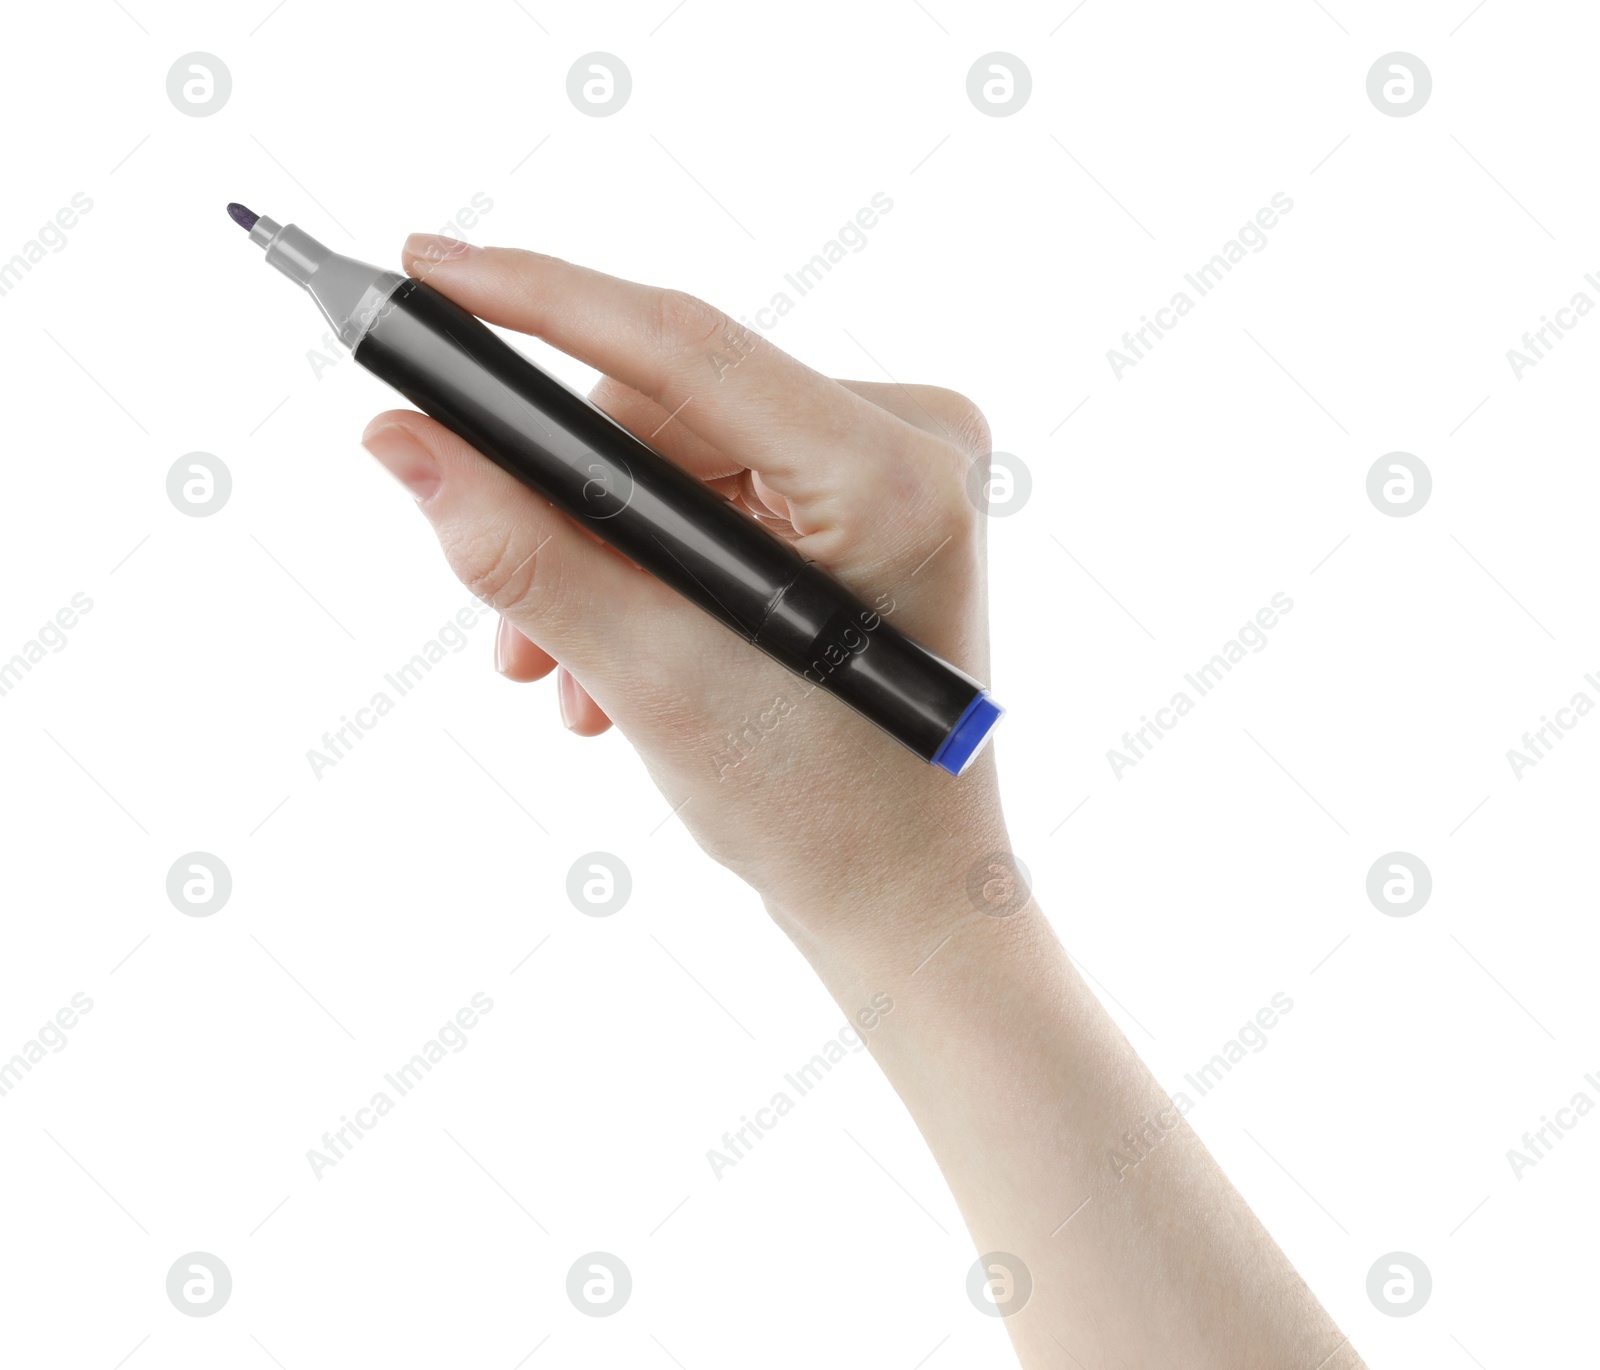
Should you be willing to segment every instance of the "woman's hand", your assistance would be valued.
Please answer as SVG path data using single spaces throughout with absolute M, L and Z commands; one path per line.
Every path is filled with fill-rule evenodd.
M 708 853 L 749 882 L 791 932 L 828 940 L 859 928 L 915 946 L 950 917 L 981 917 L 963 892 L 973 863 L 1006 846 L 992 755 L 984 755 L 959 781 L 917 759 L 822 690 L 791 674 L 607 547 L 429 417 L 395 410 L 374 419 L 363 441 L 415 493 L 458 577 L 504 619 L 495 653 L 512 679 L 535 680 L 559 666 L 558 693 L 566 726 L 587 736 L 615 723 L 639 752 L 669 803 Z M 406 243 L 405 266 L 480 318 L 538 336 L 605 374 L 590 398 L 613 418 L 817 560 L 899 628 L 980 680 L 988 680 L 983 518 L 974 501 L 988 455 L 988 426 L 972 402 L 941 388 L 838 382 L 819 375 L 696 297 L 635 284 L 531 252 L 414 238 Z M 884 927 L 884 876 L 922 883 L 924 916 L 911 928 Z
M 556 668 L 567 726 L 588 734 L 618 725 L 704 849 L 755 887 L 852 1019 L 929 1142 L 992 1274 L 1028 1273 L 1032 1295 L 1007 1310 L 1007 1327 L 1026 1366 L 1352 1369 L 1361 1363 L 1079 977 L 1028 891 L 1011 886 L 992 749 L 958 781 L 903 750 L 826 693 L 811 688 L 608 548 L 428 417 L 396 410 L 373 420 L 364 441 L 416 494 L 458 576 L 507 621 L 497 651 L 506 675 L 533 680 Z M 549 257 L 412 238 L 406 266 L 480 318 L 535 334 L 604 373 L 593 400 L 627 428 L 789 538 L 900 628 L 975 677 L 988 680 L 983 517 L 970 494 L 985 483 L 987 427 L 972 403 L 946 390 L 837 382 L 818 375 L 696 298 L 614 279 Z M 1135 1168 L 1107 1161 L 1138 1135 L 1153 1149 Z

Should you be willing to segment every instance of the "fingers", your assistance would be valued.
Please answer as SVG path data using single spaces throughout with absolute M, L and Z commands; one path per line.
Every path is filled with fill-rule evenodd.
M 556 668 L 557 661 L 521 632 L 509 619 L 501 618 L 495 641 L 495 669 L 508 679 L 521 683 L 532 682 L 543 678 Z
M 387 411 L 370 423 L 362 440 L 377 459 L 410 488 L 436 532 L 451 568 L 469 589 L 547 651 L 583 670 L 595 669 L 627 647 L 629 622 L 662 610 L 671 593 L 578 528 L 562 514 L 431 418 L 411 411 Z
M 790 503 L 754 472 L 675 420 L 661 405 L 611 377 L 602 377 L 590 393 L 590 400 L 632 432 L 745 508 L 768 526 L 790 523 Z M 991 451 L 991 438 L 987 420 L 976 404 L 960 393 L 936 386 L 840 380 L 835 383 L 906 423 L 953 446 L 972 461 L 987 461 Z
M 901 427 L 885 423 L 882 411 L 790 357 L 712 306 L 684 293 L 628 282 L 557 259 L 514 249 L 453 247 L 441 256 L 426 237 L 412 236 L 403 255 L 406 267 L 481 319 L 536 335 L 652 400 L 682 426 L 756 470 L 766 486 L 787 501 L 798 531 L 806 533 L 860 526 L 859 512 L 897 494 L 904 483 Z
M 509 619 L 501 618 L 495 642 L 495 667 L 507 679 L 519 682 L 529 682 L 541 679 L 558 668 L 556 660 L 525 636 Z M 557 678 L 558 704 L 564 726 L 578 735 L 587 737 L 601 734 L 612 726 L 612 721 L 565 667 L 560 667 Z
M 721 495 L 744 508 L 772 532 L 785 537 L 794 537 L 789 503 L 783 497 L 761 487 L 759 476 L 681 424 L 671 421 L 671 416 L 652 400 L 612 378 L 604 376 L 590 392 L 589 399 L 613 419 L 679 465 L 698 476 Z
M 710 482 L 741 472 L 745 463 L 733 457 L 678 420 L 654 401 L 627 385 L 604 375 L 588 394 L 592 403 L 663 455 L 701 479 Z
M 611 720 L 567 669 L 563 665 L 558 672 L 557 690 L 560 712 L 564 726 L 579 736 L 590 737 L 599 735 L 612 727 Z

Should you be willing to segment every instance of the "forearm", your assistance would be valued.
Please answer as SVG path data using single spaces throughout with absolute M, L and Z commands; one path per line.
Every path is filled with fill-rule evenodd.
M 895 1008 L 863 1036 L 915 1119 L 953 1190 L 980 1253 L 1003 1251 L 1021 1259 L 1032 1278 L 1031 1297 L 1006 1323 L 1025 1367 L 1061 1366 L 1063 1350 L 1095 1369 L 1159 1366 L 1349 1370 L 1361 1362 L 1076 972 L 1036 904 L 1003 918 L 971 911 L 961 892 L 953 909 L 875 910 L 875 928 L 910 929 L 897 935 L 823 939 L 789 928 L 847 1013 L 887 992 Z M 1116 1167 L 1110 1153 L 1129 1149 L 1123 1137 L 1145 1130 L 1154 1140 L 1138 1166 Z

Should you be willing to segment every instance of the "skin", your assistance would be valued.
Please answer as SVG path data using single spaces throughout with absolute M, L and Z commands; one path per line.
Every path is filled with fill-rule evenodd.
M 1077 974 L 1031 893 L 1012 879 L 1002 857 L 1009 849 L 992 748 L 958 781 L 920 761 L 832 699 L 798 680 L 598 541 L 431 419 L 407 410 L 375 417 L 362 441 L 414 493 L 458 578 L 502 615 L 495 664 L 512 681 L 555 675 L 563 724 L 586 737 L 619 727 L 704 851 L 749 882 L 854 1023 L 922 1131 L 954 1194 L 979 1252 L 1010 1252 L 1031 1272 L 1032 1296 L 1005 1320 L 1023 1366 L 1349 1369 L 1362 1363 Z M 413 235 L 402 254 L 407 269 L 487 321 L 539 337 L 603 373 L 591 398 L 611 416 L 822 564 L 902 629 L 979 680 L 989 679 L 984 518 L 967 494 L 972 465 L 989 457 L 988 425 L 972 402 L 944 388 L 835 381 L 814 372 L 697 298 L 610 277 L 551 257 Z M 1129 1131 L 1160 1135 L 1135 1167 L 1109 1162 Z M 728 736 L 748 729 L 760 739 L 735 753 Z M 893 1011 L 861 1016 L 884 993 Z

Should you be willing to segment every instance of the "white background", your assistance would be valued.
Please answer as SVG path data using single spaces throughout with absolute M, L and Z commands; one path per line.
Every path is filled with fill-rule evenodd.
M 737 1167 L 714 1178 L 705 1153 L 842 1027 L 841 1016 L 744 886 L 700 855 L 621 737 L 566 736 L 548 684 L 516 688 L 493 675 L 488 620 L 336 768 L 314 777 L 305 753 L 467 603 L 408 498 L 356 444 L 390 394 L 346 357 L 317 374 L 322 321 L 222 214 L 235 198 L 360 257 L 393 264 L 406 231 L 439 229 L 481 192 L 494 206 L 471 233 L 690 290 L 750 316 L 880 190 L 894 209 L 770 336 L 833 375 L 941 383 L 973 395 L 1033 478 L 1030 502 L 992 527 L 995 693 L 1011 710 L 997 742 L 1015 844 L 1063 938 L 1169 1090 L 1282 991 L 1295 1007 L 1189 1119 L 1373 1367 L 1593 1364 L 1594 1115 L 1517 1179 L 1505 1154 L 1596 1073 L 1593 715 L 1517 780 L 1505 752 L 1600 670 L 1593 606 L 1593 375 L 1600 321 L 1586 320 L 1518 380 L 1505 353 L 1600 271 L 1592 151 L 1599 24 L 1588 6 L 1287 0 L 1231 5 L 814 3 L 335 5 L 85 1 L 6 8 L 4 260 L 81 191 L 94 208 L 0 300 L 9 429 L 0 658 L 10 658 L 80 592 L 94 607 L 0 702 L 6 804 L 0 1058 L 81 992 L 95 1007 L 0 1103 L 0 1361 L 46 1366 L 619 1365 L 1008 1365 L 1004 1328 L 966 1301 L 970 1241 L 918 1134 L 866 1055 L 851 1056 Z M 315 1178 L 305 1153 L 480 990 L 494 1011 L 343 1163 Z M 1105 754 L 1279 591 L 1295 602 L 1269 640 L 1120 780 Z M 1294 210 L 1147 358 L 1117 378 L 1104 355 L 1280 191 Z M 191 1250 L 225 1260 L 235 1292 L 217 1317 L 182 1318 L 163 1292 L 168 1266 Z M 635 1292 L 616 1317 L 582 1317 L 564 1294 L 568 1266 L 594 1249 L 625 1259 Z M 613 918 L 581 917 L 564 892 L 571 863 L 599 849 L 626 861 L 635 890 Z M 1398 849 L 1427 863 L 1433 898 L 1411 918 L 1383 917 L 1365 897 L 1368 867 Z M 1422 457 L 1435 485 L 1420 514 L 1386 518 L 1366 497 L 1368 467 L 1396 449 Z M 1386 1318 L 1367 1300 L 1367 1269 L 1396 1249 L 1426 1262 L 1435 1290 L 1420 1314 Z M 181 917 L 164 889 L 171 863 L 193 850 L 222 858 L 234 892 L 212 918 Z M 1435 85 L 1419 114 L 1387 118 L 1366 97 L 1368 67 L 1396 49 L 1421 57 Z M 628 64 L 633 96 L 613 117 L 586 117 L 566 97 L 568 67 L 597 49 Z M 222 458 L 234 488 L 219 514 L 186 518 L 166 497 L 168 468 L 194 450 Z M 989 118 L 965 94 L 971 64 L 997 50 L 1027 64 L 1033 95 L 1018 114 Z M 190 118 L 167 99 L 167 70 L 196 50 L 222 58 L 234 88 L 218 113 Z

